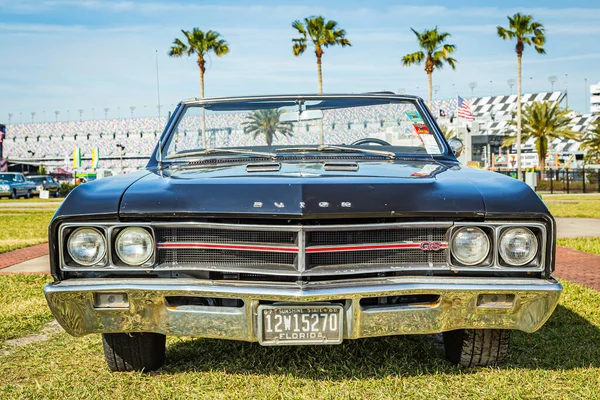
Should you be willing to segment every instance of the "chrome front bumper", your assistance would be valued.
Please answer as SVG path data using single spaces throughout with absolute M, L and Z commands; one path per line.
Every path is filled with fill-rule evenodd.
M 556 306 L 562 290 L 561 284 L 553 279 L 545 279 L 430 277 L 397 277 L 365 280 L 314 282 L 301 285 L 261 282 L 231 282 L 188 279 L 73 279 L 47 285 L 44 290 L 49 306 L 60 325 L 71 335 L 78 336 L 93 333 L 132 332 L 154 332 L 169 335 L 257 341 L 257 310 L 260 303 L 266 301 L 299 304 L 343 300 L 345 313 L 343 332 L 346 339 L 406 334 L 429 334 L 464 328 L 481 328 L 510 329 L 533 332 L 540 328 L 551 315 Z M 436 303 L 396 306 L 360 306 L 361 298 L 410 295 L 415 294 L 440 295 Z M 243 307 L 200 306 L 190 305 L 175 307 L 165 301 L 166 296 L 193 296 L 243 299 Z M 100 293 L 127 293 L 130 307 L 120 309 L 94 308 L 94 295 Z M 479 296 L 486 294 L 511 294 L 515 296 L 511 306 L 496 308 L 484 307 L 477 303 Z

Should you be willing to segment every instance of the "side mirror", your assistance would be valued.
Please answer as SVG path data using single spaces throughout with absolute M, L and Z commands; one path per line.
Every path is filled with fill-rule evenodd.
M 459 157 L 464 149 L 464 144 L 461 139 L 460 139 L 456 137 L 453 137 L 448 140 L 448 143 L 450 147 L 454 153 L 456 157 Z

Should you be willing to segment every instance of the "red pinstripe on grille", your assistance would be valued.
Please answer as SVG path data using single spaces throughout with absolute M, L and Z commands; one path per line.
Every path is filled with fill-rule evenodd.
M 368 244 L 356 245 L 308 247 L 304 250 L 307 253 L 341 252 L 348 251 L 381 250 L 404 249 L 420 249 L 424 251 L 432 251 L 445 249 L 448 247 L 447 243 L 441 242 L 435 242 L 436 246 L 434 249 L 425 245 L 433 242 L 423 242 L 421 243 L 406 243 L 384 244 Z M 224 244 L 206 243 L 190 243 L 180 242 L 178 243 L 157 243 L 158 249 L 175 249 L 179 248 L 184 249 L 211 249 L 232 250 L 251 251 L 298 253 L 299 249 L 295 247 L 272 246 L 258 245 Z
M 420 249 L 426 251 L 423 247 L 423 243 L 397 243 L 395 244 L 382 244 L 380 245 L 372 244 L 349 246 L 338 246 L 316 247 L 312 248 L 310 247 L 306 248 L 306 253 L 336 252 L 345 251 L 377 250 L 406 249 Z M 439 242 L 439 250 L 447 248 L 447 244 Z
M 176 248 L 191 249 L 197 248 L 202 249 L 211 249 L 234 250 L 251 251 L 274 252 L 279 252 L 298 253 L 299 249 L 296 247 L 283 247 L 275 246 L 253 245 L 223 244 L 205 243 L 158 243 L 157 245 L 158 249 L 172 249 Z

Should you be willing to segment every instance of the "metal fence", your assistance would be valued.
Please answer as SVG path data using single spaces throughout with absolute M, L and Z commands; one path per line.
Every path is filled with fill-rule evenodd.
M 547 169 L 542 176 L 542 171 L 535 170 L 536 178 L 536 191 L 540 192 L 561 193 L 600 193 L 600 169 L 584 168 Z M 498 170 L 493 172 L 495 172 L 510 176 L 517 179 L 517 170 Z M 532 173 L 524 170 L 523 177 L 523 181 L 526 181 L 526 173 Z

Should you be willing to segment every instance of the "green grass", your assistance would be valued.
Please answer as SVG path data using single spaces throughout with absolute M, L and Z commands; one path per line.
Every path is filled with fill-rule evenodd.
M 596 218 L 600 218 L 600 195 L 561 195 L 557 196 L 543 195 L 543 199 L 554 217 Z
M 13 208 L 8 208 L 0 207 L 0 237 L 0 253 L 1 253 L 37 244 L 47 242 L 47 227 L 55 211 L 55 208 L 45 209 Z
M 373 399 L 406 398 L 476 399 L 531 398 L 557 399 L 572 398 L 600 398 L 600 293 L 576 284 L 565 283 L 565 292 L 555 313 L 539 332 L 532 334 L 514 332 L 511 355 L 506 365 L 493 368 L 461 369 L 443 360 L 443 348 L 430 336 L 410 336 L 348 341 L 339 346 L 307 347 L 262 347 L 256 344 L 184 338 L 168 338 L 167 365 L 153 374 L 130 373 L 110 373 L 105 365 L 99 334 L 75 339 L 63 333 L 53 336 L 48 341 L 29 344 L 0 357 L 0 398 L 87 398 L 148 399 L 227 398 L 344 398 Z M 40 284 L 38 297 L 42 297 Z
M 0 275 L 0 347 L 2 347 L 2 343 L 9 339 L 13 339 L 37 332 L 47 323 L 53 319 L 52 315 L 48 308 L 42 293 L 42 286 L 52 280 L 48 275 Z
M 593 254 L 600 255 L 600 237 L 583 237 L 581 238 L 561 238 L 557 239 L 557 243 L 559 246 L 563 246 Z

